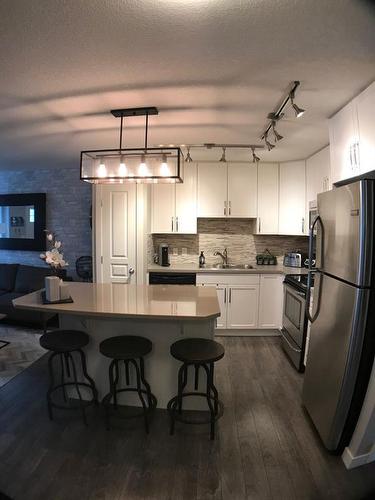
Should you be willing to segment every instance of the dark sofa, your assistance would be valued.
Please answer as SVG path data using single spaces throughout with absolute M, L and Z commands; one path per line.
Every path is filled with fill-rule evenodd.
M 38 312 L 15 309 L 12 303 L 13 299 L 40 289 L 44 287 L 44 281 L 45 277 L 52 274 L 50 268 L 46 267 L 39 267 L 16 264 L 0 264 L 0 314 L 5 314 L 8 320 L 19 322 L 36 324 L 45 328 L 46 323 L 54 314 L 47 315 Z

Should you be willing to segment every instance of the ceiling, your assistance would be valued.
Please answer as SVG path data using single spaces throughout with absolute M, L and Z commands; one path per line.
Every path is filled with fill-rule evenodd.
M 259 153 L 263 161 L 303 159 L 328 144 L 327 119 L 375 79 L 375 2 L 362 0 L 56 0 L 0 0 L 0 168 L 55 166 L 78 166 L 80 150 L 117 147 L 119 120 L 111 116 L 108 110 L 121 107 L 158 106 L 160 115 L 150 118 L 149 144 L 230 143 L 260 143 L 259 137 L 266 123 L 266 115 L 279 105 L 293 79 L 302 81 L 296 96 L 296 103 L 308 111 L 298 120 L 289 109 L 278 130 L 285 137 L 273 151 Z M 125 121 L 125 144 L 131 146 L 141 145 L 143 140 L 143 119 L 136 118 Z M 193 157 L 204 157 L 205 151 L 196 151 Z M 211 150 L 207 154 L 219 156 L 220 152 Z M 228 149 L 227 159 L 235 154 Z

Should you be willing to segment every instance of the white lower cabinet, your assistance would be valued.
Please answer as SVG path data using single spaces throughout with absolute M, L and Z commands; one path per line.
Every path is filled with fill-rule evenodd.
M 235 285 L 228 286 L 227 325 L 227 329 L 252 329 L 257 327 L 258 313 L 258 308 L 259 286 L 258 284 L 254 285 L 241 285 L 237 286 Z
M 280 329 L 282 325 L 283 293 L 283 282 L 284 276 L 280 274 L 266 274 L 262 275 L 256 274 L 212 274 L 198 273 L 197 278 L 197 286 L 214 286 L 217 291 L 221 314 L 217 321 L 217 330 L 231 330 Z
M 284 276 L 279 274 L 265 274 L 260 276 L 259 308 L 258 324 L 258 328 L 263 329 L 278 329 L 282 327 L 283 301 L 283 284 Z

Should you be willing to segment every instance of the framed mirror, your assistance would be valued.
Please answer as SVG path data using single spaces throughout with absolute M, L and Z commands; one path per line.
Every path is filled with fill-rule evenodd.
M 46 227 L 46 193 L 32 193 L 30 194 L 8 194 L 0 195 L 0 249 L 43 251 L 46 249 L 46 237 L 44 231 Z

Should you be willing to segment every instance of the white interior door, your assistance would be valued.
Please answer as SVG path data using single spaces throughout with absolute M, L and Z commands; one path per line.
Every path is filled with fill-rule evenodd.
M 258 307 L 259 285 L 238 286 L 232 285 L 228 289 L 229 292 L 228 297 L 228 305 L 227 328 L 230 329 L 251 329 L 257 327 L 258 315 Z
M 97 265 L 97 281 L 107 283 L 129 283 L 131 278 L 135 281 L 136 259 L 136 186 L 132 184 L 122 185 L 103 185 L 98 187 L 96 194 L 96 203 L 100 205 L 101 220 L 96 222 L 96 232 L 98 244 L 96 253 Z
M 253 218 L 257 217 L 257 165 L 249 162 L 238 164 L 233 163 L 228 165 L 228 216 L 237 217 Z

